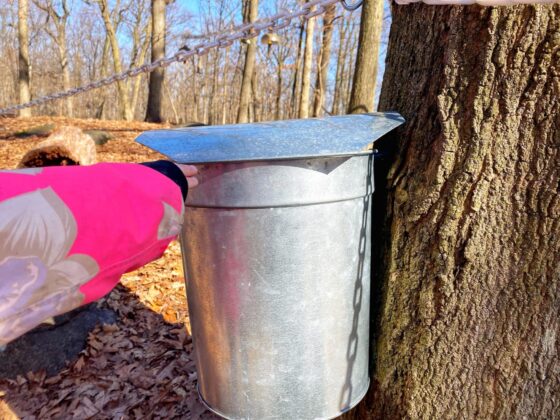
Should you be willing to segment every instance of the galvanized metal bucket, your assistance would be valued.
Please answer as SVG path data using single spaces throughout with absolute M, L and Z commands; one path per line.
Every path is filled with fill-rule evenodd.
M 378 114 L 330 119 L 273 123 L 228 127 L 239 144 L 250 144 L 248 137 L 262 139 L 257 148 L 265 152 L 262 142 L 270 146 L 269 157 L 231 149 L 229 155 L 233 161 L 212 161 L 212 150 L 223 155 L 224 149 L 214 149 L 213 145 L 228 145 L 225 126 L 182 131 L 183 145 L 173 150 L 173 134 L 160 133 L 140 141 L 178 161 L 198 163 L 200 186 L 189 193 L 182 242 L 187 282 L 187 291 L 201 398 L 210 409 L 223 417 L 235 419 L 300 419 L 333 418 L 348 410 L 360 401 L 368 389 L 368 355 L 370 288 L 371 198 L 373 191 L 373 156 L 363 147 L 346 152 L 327 136 L 345 135 L 340 130 L 322 130 L 321 148 L 314 156 L 296 146 L 290 151 L 278 147 L 273 138 L 283 136 L 308 146 L 314 130 L 308 130 L 306 139 L 293 133 L 318 121 L 327 128 L 341 124 L 355 136 L 361 135 L 364 146 L 403 122 L 400 118 Z M 222 140 L 211 142 L 206 158 L 196 156 L 203 146 L 197 142 L 213 129 L 221 130 Z M 367 130 L 372 121 L 383 124 L 383 130 Z M 187 154 L 190 148 L 190 159 L 181 158 L 179 154 Z

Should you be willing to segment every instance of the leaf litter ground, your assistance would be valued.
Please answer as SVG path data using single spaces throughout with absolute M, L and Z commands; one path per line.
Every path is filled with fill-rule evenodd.
M 198 399 L 196 388 L 197 378 L 193 356 L 179 243 L 173 242 L 162 258 L 124 276 L 119 286 L 99 304 L 117 312 L 116 324 L 99 326 L 89 334 L 86 346 L 77 359 L 56 375 L 50 377 L 44 372 L 30 372 L 13 380 L 0 379 L 0 419 L 148 419 L 214 419 L 218 418 L 206 410 Z M 33 136 L 22 139 L 14 135 L 20 131 L 47 124 L 76 126 L 84 130 L 103 130 L 113 136 L 112 140 L 97 147 L 98 162 L 141 162 L 159 159 L 163 157 L 134 142 L 134 138 L 143 131 L 160 128 L 164 125 L 134 122 L 88 120 L 42 117 L 27 118 L 0 118 L 0 169 L 14 169 L 24 153 L 45 137 Z

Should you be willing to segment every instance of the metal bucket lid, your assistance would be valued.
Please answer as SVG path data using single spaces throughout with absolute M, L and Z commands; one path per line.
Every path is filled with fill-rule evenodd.
M 247 124 L 196 127 L 148 131 L 135 138 L 137 142 L 165 155 L 177 163 L 189 163 L 193 164 L 204 163 L 277 160 L 337 156 L 350 156 L 371 153 L 371 144 L 403 123 L 404 119 L 398 113 L 371 113 L 296 120 L 288 120 Z

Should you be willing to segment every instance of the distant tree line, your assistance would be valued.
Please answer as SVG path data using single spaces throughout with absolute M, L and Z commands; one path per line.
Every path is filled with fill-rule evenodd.
M 165 121 L 180 124 L 195 122 L 210 124 L 258 121 L 370 111 L 374 110 L 378 55 L 388 31 L 389 17 L 383 18 L 383 0 L 365 0 L 362 12 L 347 12 L 339 4 L 330 6 L 322 15 L 308 20 L 298 19 L 277 33 L 262 33 L 258 37 L 235 43 L 226 48 L 211 50 L 207 55 L 191 57 L 185 62 L 90 92 L 23 111 L 19 115 L 61 115 L 84 118 Z M 188 49 L 212 34 L 230 30 L 234 26 L 301 5 L 305 0 L 221 0 L 199 1 L 196 15 L 176 0 L 20 0 L 0 4 L 0 25 L 3 35 L 0 41 L 0 61 L 4 76 L 0 82 L 0 107 L 5 106 L 85 84 L 161 58 L 182 48 Z

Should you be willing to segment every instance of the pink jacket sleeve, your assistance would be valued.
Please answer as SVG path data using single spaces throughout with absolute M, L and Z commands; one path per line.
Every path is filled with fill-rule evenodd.
M 161 256 L 169 243 L 180 231 L 184 209 L 181 188 L 170 179 L 153 169 L 137 164 L 106 164 L 88 166 L 52 167 L 0 172 L 0 345 L 6 344 L 46 320 L 104 296 L 117 284 L 122 274 L 135 269 Z

